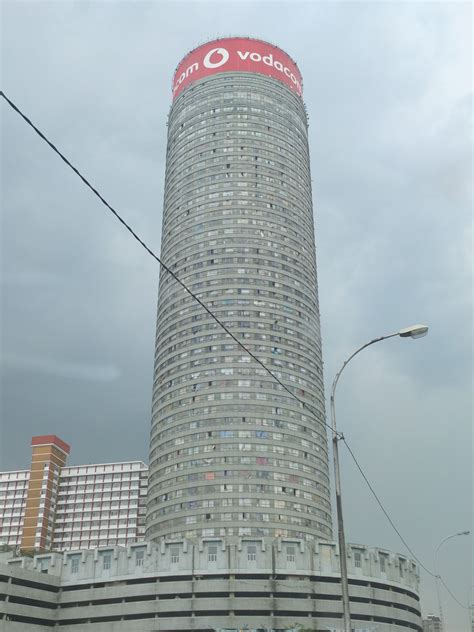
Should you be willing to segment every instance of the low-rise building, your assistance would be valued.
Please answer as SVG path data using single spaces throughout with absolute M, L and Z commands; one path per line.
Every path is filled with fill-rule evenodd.
M 425 618 L 423 620 L 423 632 L 443 632 L 442 624 L 439 617 L 431 614 L 430 614 Z
M 291 632 L 302 628 L 324 632 L 338 632 L 343 630 L 339 553 L 337 543 L 324 541 L 306 542 L 295 539 L 246 538 L 226 537 L 138 544 L 127 547 L 101 547 L 95 550 L 43 554 L 29 558 L 4 555 L 0 568 L 0 632 L 36 632 L 57 626 L 64 632 L 179 632 L 217 631 L 222 632 Z M 418 593 L 419 578 L 417 564 L 403 556 L 360 545 L 347 545 L 347 554 L 352 622 L 355 632 L 423 632 Z
M 136 461 L 70 466 L 65 465 L 70 446 L 54 435 L 32 437 L 32 460 L 30 469 L 0 473 L 0 544 L 36 551 L 87 549 L 107 545 L 127 545 L 143 539 L 145 528 L 146 496 L 148 480 L 148 467 L 142 461 Z

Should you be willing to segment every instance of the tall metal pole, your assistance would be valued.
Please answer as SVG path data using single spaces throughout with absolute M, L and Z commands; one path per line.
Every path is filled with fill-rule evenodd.
M 336 509 L 337 516 L 338 534 L 339 551 L 341 575 L 341 585 L 344 628 L 344 632 L 351 632 L 351 623 L 349 593 L 346 550 L 343 516 L 338 447 L 339 440 L 343 439 L 343 435 L 337 432 L 335 408 L 335 394 L 337 383 L 342 372 L 352 358 L 365 348 L 379 341 L 399 335 L 399 332 L 377 338 L 365 344 L 355 351 L 344 363 L 342 367 L 335 377 L 332 386 L 330 400 L 333 454 L 335 481 Z
M 351 623 L 349 593 L 348 582 L 346 549 L 343 518 L 338 446 L 338 441 L 345 438 L 342 433 L 337 432 L 335 408 L 335 392 L 338 381 L 343 371 L 349 362 L 361 351 L 367 347 L 383 340 L 397 336 L 415 338 L 421 337 L 427 334 L 429 328 L 425 325 L 412 325 L 414 326 L 404 328 L 394 333 L 376 338 L 365 344 L 356 350 L 343 364 L 333 381 L 330 398 L 331 418 L 335 480 L 336 508 L 337 515 L 339 550 L 341 574 L 341 586 L 344 626 L 344 632 L 351 632 Z
M 337 432 L 334 408 L 334 395 L 332 392 L 331 397 L 332 442 L 335 479 L 336 510 L 337 514 L 338 538 L 341 575 L 341 585 L 344 623 L 344 632 L 351 632 L 351 624 L 349 594 L 348 584 L 347 565 L 345 537 L 344 531 L 340 477 L 340 473 L 338 447 L 339 436 Z
M 440 624 L 440 628 L 441 632 L 443 632 L 444 628 L 444 620 L 442 610 L 442 606 L 439 587 L 439 579 L 440 577 L 438 571 L 438 555 L 441 548 L 444 543 L 449 540 L 453 538 L 458 536 L 469 535 L 471 531 L 462 531 L 450 535 L 441 540 L 435 551 L 434 558 L 435 582 L 438 605 L 439 613 Z
M 443 622 L 443 618 L 441 601 L 439 585 L 439 577 L 437 567 L 437 557 L 439 546 L 435 554 L 435 561 L 434 565 L 435 575 L 435 583 L 438 606 L 438 609 L 440 625 L 440 632 L 443 632 L 444 627 Z

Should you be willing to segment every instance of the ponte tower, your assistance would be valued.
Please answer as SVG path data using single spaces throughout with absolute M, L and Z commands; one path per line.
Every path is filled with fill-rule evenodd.
M 169 116 L 161 259 L 265 366 L 297 397 L 290 395 L 264 368 L 254 361 L 166 271 L 160 275 L 153 395 L 146 539 L 236 535 L 297 537 L 304 540 L 330 539 L 332 535 L 315 249 L 306 111 L 302 98 L 302 77 L 295 62 L 282 50 L 258 39 L 230 38 L 210 42 L 190 52 L 179 64 L 173 79 L 173 102 Z

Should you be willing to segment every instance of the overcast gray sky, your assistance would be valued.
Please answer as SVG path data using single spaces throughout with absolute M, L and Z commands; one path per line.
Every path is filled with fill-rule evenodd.
M 364 351 L 346 371 L 338 386 L 338 423 L 403 534 L 422 561 L 432 569 L 434 549 L 444 536 L 470 527 L 472 504 L 471 298 L 471 7 L 469 3 L 207 2 L 3 2 L 3 88 L 60 147 L 158 253 L 160 245 L 167 117 L 172 73 L 181 57 L 191 48 L 212 37 L 241 34 L 269 40 L 286 50 L 298 63 L 304 78 L 304 97 L 309 113 L 323 344 L 327 390 L 341 363 L 357 346 L 375 337 L 417 322 L 430 324 L 430 336 L 417 341 L 395 338 Z M 4 103 L 0 103 L 3 127 L 2 270 L 2 328 L 1 469 L 27 468 L 32 434 L 55 433 L 72 445 L 70 464 L 147 459 L 158 274 L 157 265 L 104 209 L 82 183 Z M 342 448 L 343 485 L 347 540 L 405 551 Z M 442 548 L 439 567 L 458 599 L 468 604 L 471 587 L 471 541 L 457 537 Z M 449 632 L 468 631 L 468 614 L 442 592 Z M 422 574 L 423 613 L 436 611 L 433 580 Z

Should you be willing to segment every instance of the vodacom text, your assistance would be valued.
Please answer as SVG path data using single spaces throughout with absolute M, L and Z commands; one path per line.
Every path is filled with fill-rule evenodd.
M 216 46 L 210 49 L 205 46 L 199 48 L 185 58 L 177 70 L 174 78 L 173 89 L 173 95 L 176 96 L 186 84 L 215 73 L 227 71 L 256 72 L 280 79 L 299 95 L 302 95 L 302 86 L 301 77 L 295 64 L 278 48 L 259 42 L 258 50 L 235 46 L 247 40 L 233 39 L 226 41 L 226 46 Z

